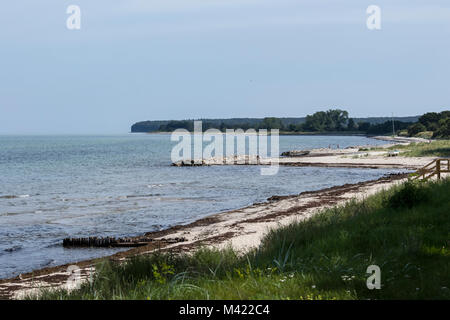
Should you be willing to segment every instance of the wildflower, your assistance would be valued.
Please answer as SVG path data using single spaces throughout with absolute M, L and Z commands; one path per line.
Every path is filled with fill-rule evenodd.
M 340 277 L 343 279 L 341 280 L 346 281 L 350 281 L 356 278 L 354 277 L 356 276 L 350 276 L 344 275 Z

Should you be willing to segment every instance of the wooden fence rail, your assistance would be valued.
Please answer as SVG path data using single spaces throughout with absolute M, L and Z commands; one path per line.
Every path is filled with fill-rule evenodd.
M 436 175 L 438 179 L 441 179 L 441 174 L 444 173 L 450 173 L 450 159 L 448 158 L 440 158 L 434 160 L 422 168 L 418 170 L 417 171 L 412 179 L 417 180 L 421 178 L 424 180 L 427 180 Z

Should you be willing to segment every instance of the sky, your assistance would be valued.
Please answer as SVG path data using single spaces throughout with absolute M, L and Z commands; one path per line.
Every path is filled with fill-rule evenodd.
M 314 112 L 336 107 L 347 110 L 354 117 L 377 116 L 406 116 L 450 109 L 450 2 L 446 0 L 220 0 L 39 0 L 3 1 L 0 5 L 0 134 L 94 134 L 127 133 L 134 122 L 145 120 L 251 117 L 301 117 Z M 70 30 L 66 27 L 67 7 L 75 4 L 81 8 L 81 30 Z M 381 30 L 369 30 L 366 25 L 368 5 L 378 5 L 381 10 Z

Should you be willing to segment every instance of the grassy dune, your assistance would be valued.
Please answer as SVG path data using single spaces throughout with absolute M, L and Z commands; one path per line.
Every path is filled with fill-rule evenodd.
M 400 155 L 404 156 L 413 157 L 428 157 L 432 156 L 441 157 L 450 157 L 450 140 L 436 140 L 429 143 L 422 142 L 420 143 L 412 143 L 408 145 L 399 145 L 393 146 L 387 149 L 394 150 L 400 150 Z
M 391 149 L 398 149 L 402 151 L 401 155 L 413 157 L 431 156 L 446 157 L 450 157 L 450 140 L 436 140 L 429 143 L 413 143 L 409 145 L 403 146 L 399 146 L 391 147 Z
M 134 258 L 122 265 L 106 261 L 96 267 L 98 271 L 90 283 L 86 283 L 78 290 L 69 293 L 63 290 L 50 292 L 44 290 L 39 299 L 450 299 L 450 180 L 439 182 L 414 184 L 410 183 L 381 192 L 364 200 L 324 211 L 308 220 L 271 231 L 265 238 L 260 247 L 245 255 L 239 256 L 232 250 L 201 250 L 191 256 L 185 255 L 155 254 L 150 256 Z M 366 270 L 369 265 L 378 265 L 381 269 L 381 289 L 369 290 L 366 285 Z

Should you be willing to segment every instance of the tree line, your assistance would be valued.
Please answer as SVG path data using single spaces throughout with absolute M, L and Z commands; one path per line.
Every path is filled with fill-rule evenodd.
M 424 132 L 428 132 L 429 137 L 442 138 L 446 138 L 450 137 L 450 111 L 444 111 L 440 113 L 431 112 L 422 115 L 416 123 L 410 122 L 388 120 L 381 123 L 371 123 L 367 121 L 357 121 L 353 118 L 350 118 L 347 111 L 340 109 L 331 109 L 326 111 L 319 111 L 307 116 L 303 123 L 292 123 L 286 124 L 281 118 L 273 117 L 267 117 L 258 121 L 248 121 L 228 123 L 206 120 L 202 122 L 202 129 L 207 130 L 212 128 L 217 129 L 223 132 L 227 129 L 240 129 L 247 130 L 251 128 L 258 130 L 261 129 L 278 129 L 282 132 L 291 133 L 327 133 L 340 132 L 368 134 L 372 135 L 397 134 L 408 136 L 415 136 Z M 180 128 L 190 131 L 194 131 L 194 120 L 173 120 L 159 126 L 159 131 L 170 132 Z
M 409 136 L 416 136 L 424 133 L 433 138 L 450 138 L 450 111 L 447 110 L 439 113 L 433 112 L 429 112 L 419 117 L 418 122 L 408 126 L 407 131 L 403 133 Z
M 331 109 L 327 111 L 320 111 L 306 117 L 304 123 L 295 123 L 285 124 L 281 118 L 273 117 L 267 117 L 258 122 L 255 121 L 229 124 L 205 121 L 202 122 L 202 129 L 205 130 L 212 128 L 218 129 L 223 132 L 227 129 L 241 129 L 246 130 L 252 128 L 257 130 L 262 129 L 278 129 L 282 132 L 295 133 L 308 133 L 347 132 L 377 134 L 384 134 L 392 131 L 392 124 L 389 120 L 381 124 L 372 124 L 369 122 L 356 122 L 353 118 L 349 118 L 348 112 L 340 109 Z M 194 120 L 173 120 L 159 126 L 159 131 L 170 132 L 180 128 L 190 131 L 194 131 Z M 408 122 L 395 121 L 396 128 L 401 129 L 407 128 L 412 123 Z

